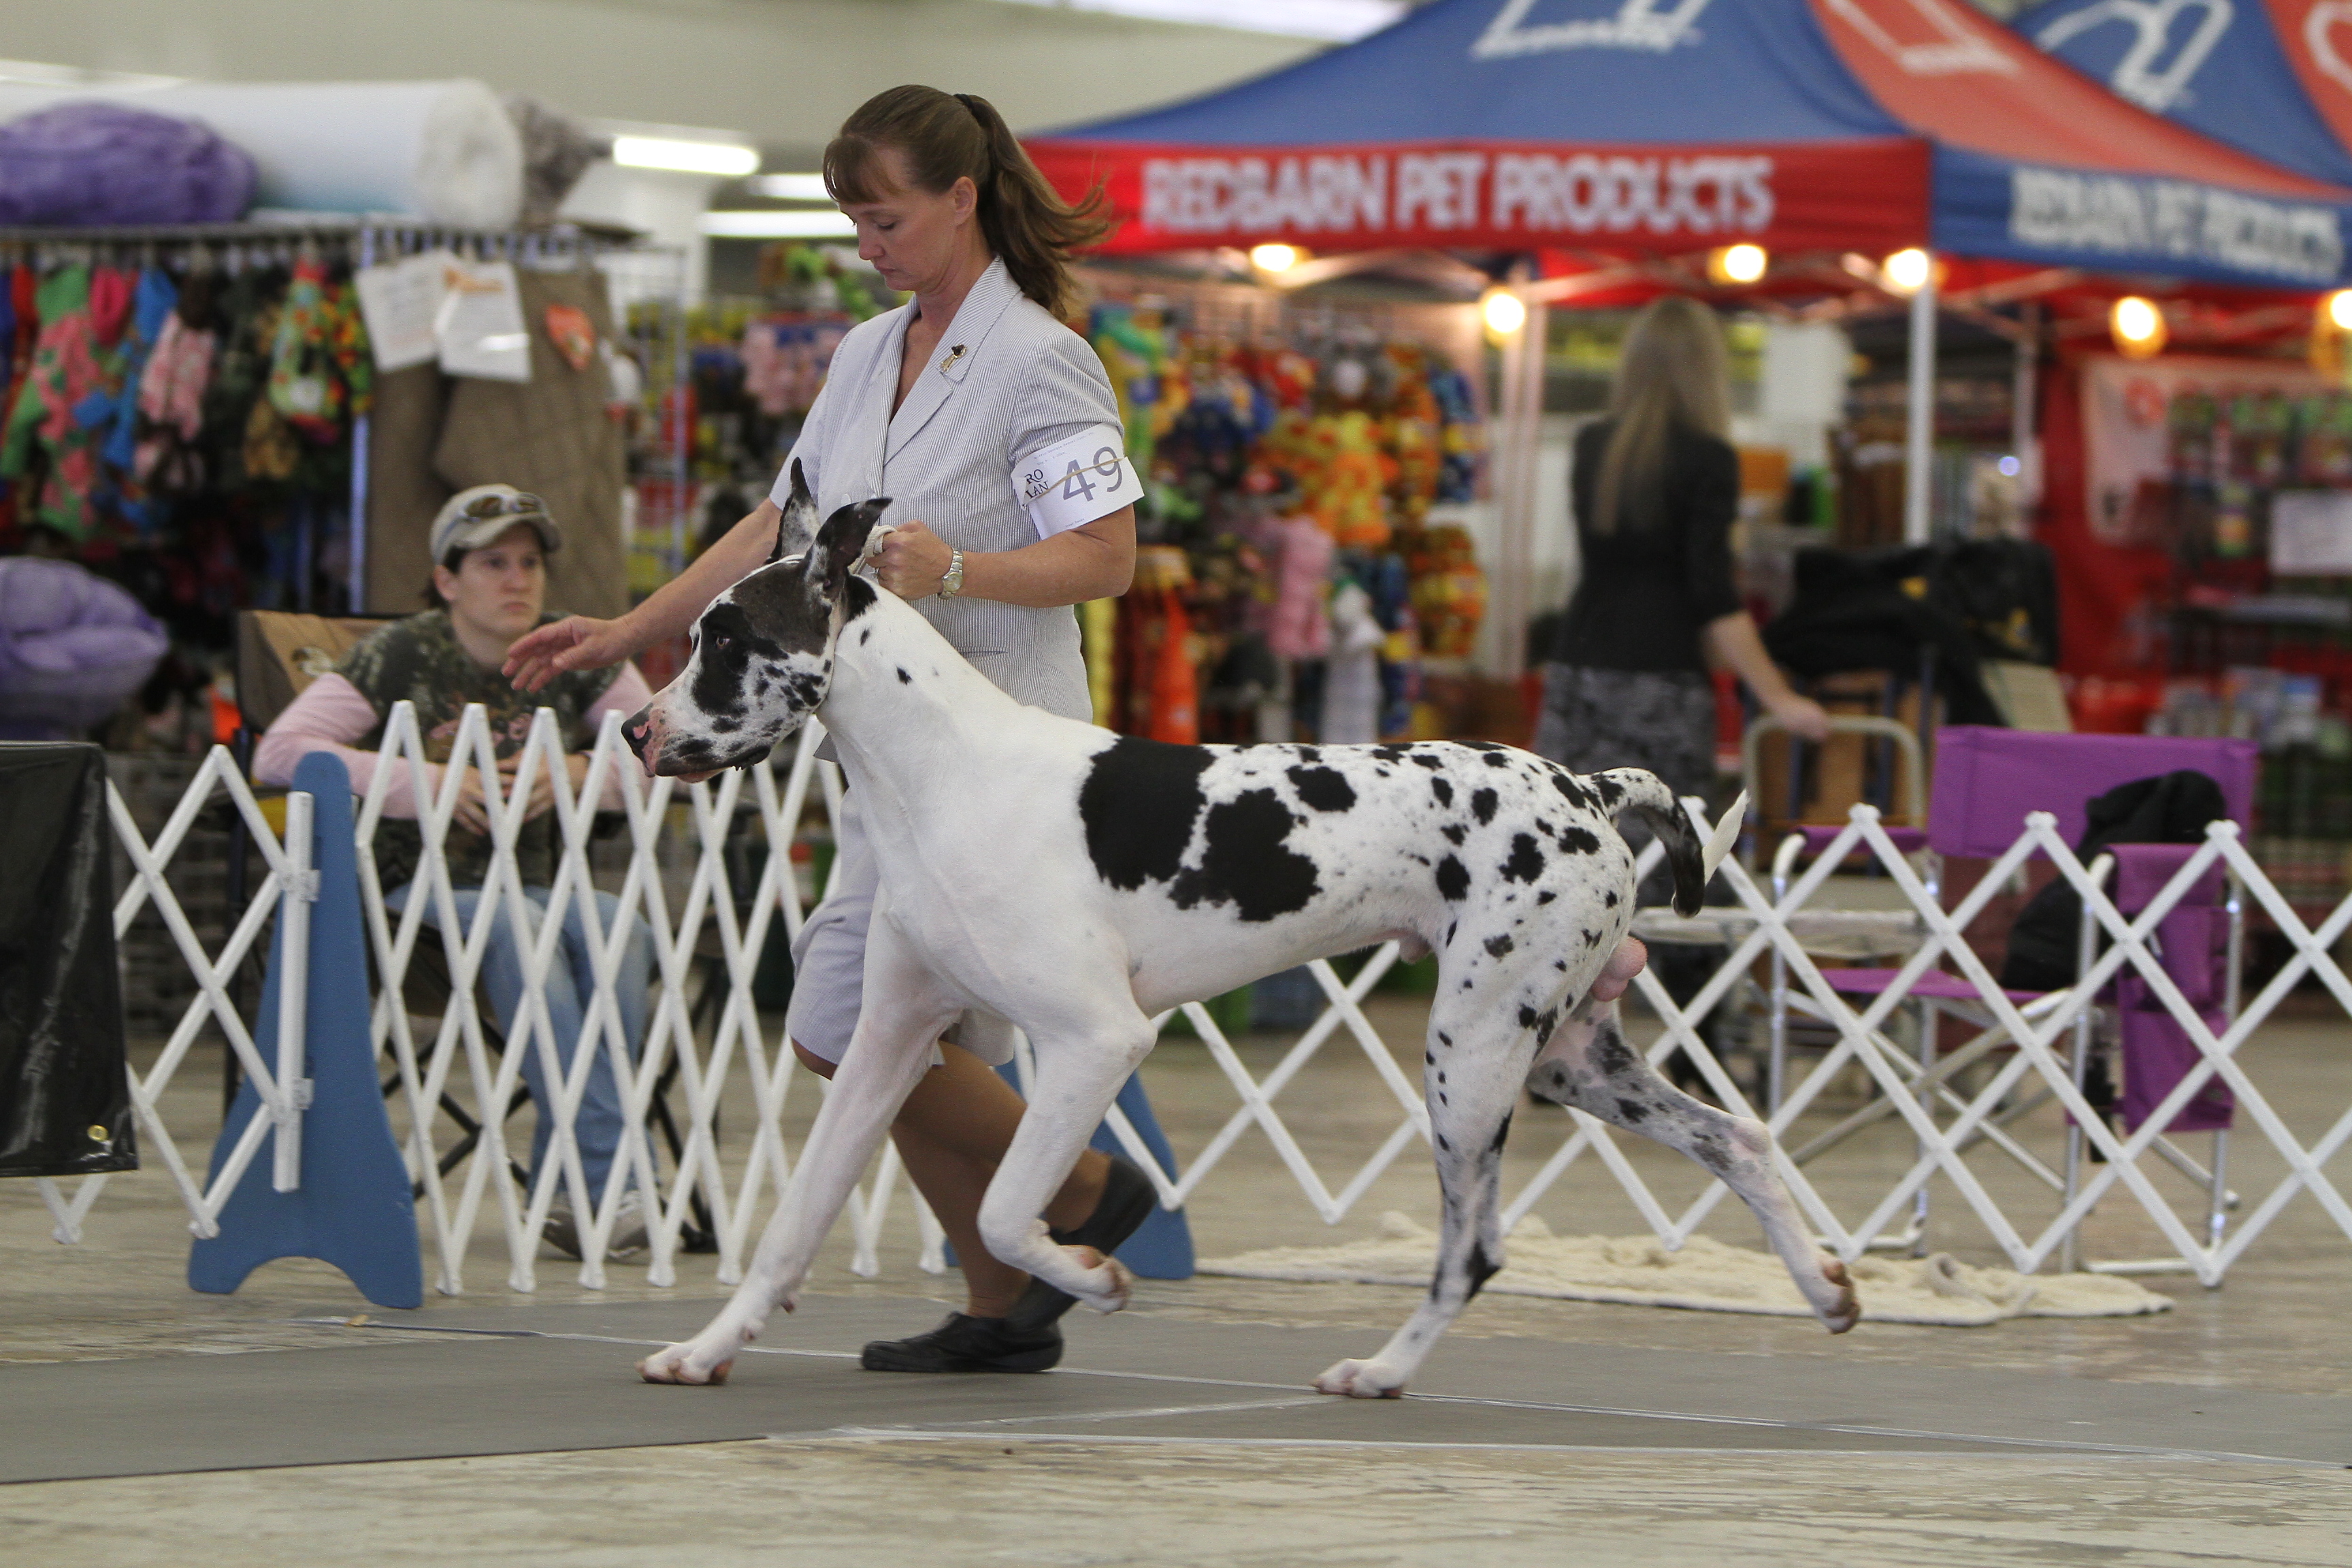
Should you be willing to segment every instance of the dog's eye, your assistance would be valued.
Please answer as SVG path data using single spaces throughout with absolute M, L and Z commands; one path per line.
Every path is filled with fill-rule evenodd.
M 712 648 L 714 652 L 725 652 L 732 646 L 733 640 L 728 634 L 719 633 L 712 637 Z

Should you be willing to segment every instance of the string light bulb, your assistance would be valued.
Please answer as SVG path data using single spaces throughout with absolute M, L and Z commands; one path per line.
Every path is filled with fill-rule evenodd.
M 1499 337 L 1508 337 L 1519 331 L 1525 325 L 1528 313 L 1524 301 L 1513 291 L 1497 286 L 1486 291 L 1480 301 L 1481 317 L 1487 330 Z
M 1914 247 L 1896 251 L 1885 258 L 1881 269 L 1885 284 L 1892 291 L 1906 295 L 1915 294 L 1929 282 L 1933 268 L 1932 259 L 1925 249 Z
M 1298 247 L 1283 243 L 1267 243 L 1254 247 L 1249 253 L 1252 265 L 1262 271 L 1277 274 L 1287 271 L 1304 258 Z
M 2339 289 L 2329 294 L 2326 300 L 2326 309 L 2328 321 L 2339 330 L 2352 331 L 2352 289 Z
M 2168 335 L 2166 321 L 2158 309 L 2151 300 L 2140 296 L 2126 296 L 2117 300 L 2111 309 L 2109 321 L 2111 336 L 2117 350 L 2126 357 L 2137 359 L 2150 358 L 2163 350 Z
M 1720 284 L 1748 285 L 1759 281 L 1769 269 L 1769 254 L 1762 247 L 1750 243 L 1741 243 L 1716 249 L 1709 254 L 1707 268 L 1711 280 Z

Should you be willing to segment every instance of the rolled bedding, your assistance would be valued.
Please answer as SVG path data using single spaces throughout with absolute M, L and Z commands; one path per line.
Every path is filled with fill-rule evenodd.
M 524 158 L 521 139 L 499 98 L 478 80 L 457 79 L 422 82 L 197 83 L 137 88 L 0 84 L 0 121 L 11 121 L 68 100 L 98 100 L 199 122 L 251 155 L 258 176 L 253 200 L 261 206 L 341 213 L 396 213 L 453 226 L 506 228 L 518 222 L 523 200 Z

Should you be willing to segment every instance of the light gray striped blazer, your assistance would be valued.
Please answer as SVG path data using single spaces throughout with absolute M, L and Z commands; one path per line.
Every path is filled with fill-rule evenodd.
M 791 461 L 800 461 L 823 518 L 841 506 L 884 494 L 892 499 L 884 521 L 919 521 L 965 552 L 1005 552 L 1039 542 L 1013 479 L 1014 463 L 1093 426 L 1120 427 L 1117 404 L 1101 361 L 1087 342 L 1018 290 L 1000 258 L 974 282 L 926 368 L 893 417 L 890 411 L 913 302 L 858 325 L 837 345 L 827 379 L 775 484 L 778 505 L 789 499 Z M 1035 609 L 973 599 L 927 597 L 912 603 L 987 679 L 1018 700 L 1066 717 L 1089 721 L 1092 712 L 1076 618 L 1071 607 Z

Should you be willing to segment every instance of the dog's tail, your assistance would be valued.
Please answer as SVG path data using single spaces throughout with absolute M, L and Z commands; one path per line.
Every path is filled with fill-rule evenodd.
M 1638 811 L 1649 821 L 1664 846 L 1675 881 L 1673 908 L 1686 918 L 1696 914 L 1702 905 L 1705 888 L 1735 841 L 1745 816 L 1745 793 L 1723 814 L 1707 841 L 1701 843 L 1683 805 L 1661 779 L 1646 770 L 1622 767 L 1591 775 L 1612 816 L 1628 809 Z

